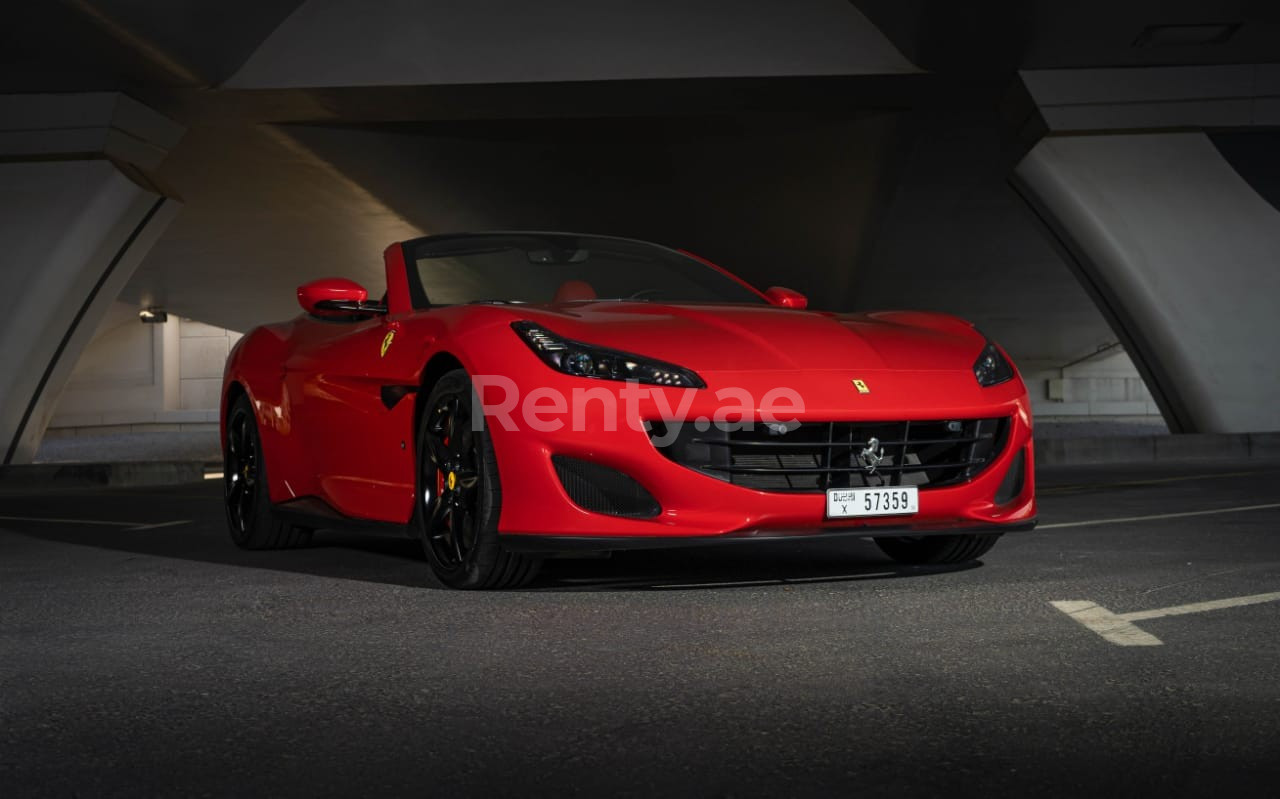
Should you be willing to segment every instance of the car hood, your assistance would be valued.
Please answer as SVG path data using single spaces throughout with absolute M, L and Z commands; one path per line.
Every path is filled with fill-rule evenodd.
M 672 362 L 699 371 L 862 369 L 970 370 L 984 343 L 983 337 L 964 321 L 941 314 L 906 312 L 851 314 L 794 310 L 762 305 L 666 304 L 616 301 L 580 303 L 512 309 L 519 318 L 537 323 L 561 336 Z

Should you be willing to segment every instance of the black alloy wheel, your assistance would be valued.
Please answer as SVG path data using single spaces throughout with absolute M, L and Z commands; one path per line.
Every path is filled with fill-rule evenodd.
M 232 413 L 228 421 L 224 463 L 224 493 L 228 521 L 232 537 L 239 543 L 247 534 L 257 496 L 257 434 L 251 416 L 238 406 Z
M 426 516 L 426 540 L 437 561 L 449 572 L 463 567 L 477 540 L 476 523 L 479 511 L 479 479 L 476 432 L 470 430 L 471 420 L 470 415 L 461 398 L 455 394 L 445 396 L 429 412 L 424 439 L 425 453 L 430 464 L 432 478 L 425 487 L 433 489 L 429 498 L 424 491 L 423 499 Z
M 247 549 L 270 549 L 299 547 L 310 542 L 313 530 L 282 522 L 275 518 L 270 501 L 261 441 L 252 406 L 247 396 L 241 395 L 232 405 L 228 413 L 224 446 L 224 504 L 230 535 L 235 545 Z
M 540 564 L 538 559 L 506 551 L 499 540 L 497 526 L 501 505 L 501 492 L 493 448 L 482 418 L 473 418 L 472 382 L 463 370 L 455 370 L 443 376 L 432 389 L 426 401 L 419 426 L 418 447 L 419 467 L 415 517 L 429 563 L 438 582 L 453 588 L 509 588 L 523 585 L 533 578 Z

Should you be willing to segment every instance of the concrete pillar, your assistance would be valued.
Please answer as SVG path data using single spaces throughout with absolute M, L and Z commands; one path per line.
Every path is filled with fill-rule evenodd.
M 1054 233 L 1135 360 L 1173 432 L 1248 432 L 1280 430 L 1280 369 L 1274 361 L 1280 339 L 1280 213 L 1235 172 L 1203 132 L 1052 136 L 1040 140 L 1015 168 L 1013 182 Z
M 1004 110 L 1010 140 L 1019 156 L 1010 181 L 1042 220 L 1138 368 L 1173 433 L 1280 431 L 1280 371 L 1273 362 L 1280 335 L 1280 213 L 1233 168 L 1210 139 L 1211 131 L 1280 127 L 1280 64 L 1237 64 L 1207 66 L 1024 70 Z
M 62 387 L 110 304 L 181 205 L 149 184 L 145 171 L 156 167 L 181 135 L 182 128 L 118 93 L 76 95 L 16 95 L 0 97 L 0 283 L 8 300 L 6 313 L 0 316 L 0 454 L 5 464 L 28 462 L 35 452 Z

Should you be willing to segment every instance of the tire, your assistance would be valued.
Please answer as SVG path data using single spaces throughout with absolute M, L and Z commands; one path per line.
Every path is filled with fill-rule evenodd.
M 241 548 L 253 550 L 296 548 L 310 543 L 313 530 L 283 522 L 274 517 L 270 500 L 261 440 L 252 406 L 247 396 L 241 395 L 233 404 L 228 414 L 224 447 L 224 506 L 231 538 Z
M 875 542 L 884 553 L 899 563 L 921 565 L 957 564 L 971 561 L 979 558 L 990 550 L 1001 537 L 1002 533 L 980 534 L 938 535 L 923 537 L 891 537 L 875 538 Z
M 417 438 L 418 476 L 414 518 L 432 574 L 441 585 L 457 589 L 497 589 L 522 587 L 534 578 L 541 564 L 541 559 L 505 550 L 498 536 L 502 491 L 492 444 L 481 416 L 475 430 L 472 424 L 472 410 L 475 404 L 472 383 L 464 370 L 458 369 L 447 373 L 434 385 L 422 409 Z

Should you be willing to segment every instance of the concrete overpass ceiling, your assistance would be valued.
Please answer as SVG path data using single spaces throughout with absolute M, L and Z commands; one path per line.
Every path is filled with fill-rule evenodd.
M 236 329 L 293 314 L 295 285 L 320 274 L 346 275 L 376 287 L 382 282 L 379 254 L 386 243 L 431 230 L 489 227 L 561 226 L 676 239 L 752 269 L 764 248 L 740 233 L 787 209 L 780 194 L 790 174 L 826 181 L 796 252 L 804 261 L 852 257 L 855 239 L 841 214 L 858 216 L 871 175 L 833 138 L 843 123 L 788 122 L 767 132 L 753 123 L 753 146 L 735 144 L 703 118 L 733 117 L 748 109 L 767 115 L 806 115 L 818 107 L 845 119 L 857 107 L 901 106 L 918 72 L 855 8 L 841 1 L 680 3 L 567 0 L 549 8 L 502 0 L 467 3 L 262 0 L 228 3 L 215 0 L 67 0 L 29 5 L 0 34 L 0 80 L 9 91 L 124 90 L 189 127 L 187 135 L 152 178 L 186 203 L 183 212 L 127 284 L 121 298 Z M 654 183 L 653 170 L 689 187 L 699 175 L 708 183 L 691 196 L 714 199 L 718 213 L 692 237 L 673 209 L 703 218 Z M 558 191 L 552 204 L 544 196 L 577 162 L 618 179 Z M 767 173 L 779 190 L 753 210 L 726 189 Z M 528 120 L 567 116 L 588 118 L 537 129 L 518 122 L 512 135 L 491 124 L 462 128 L 455 120 Z M 822 143 L 833 165 L 826 171 L 812 154 L 760 153 L 772 143 Z M 375 124 L 372 132 L 281 130 L 274 122 Z M 382 124 L 450 120 L 450 131 L 388 130 Z M 613 125 L 600 118 L 684 117 L 684 121 Z M 567 133 L 571 146 L 547 142 L 551 130 Z M 802 87 L 786 76 L 830 76 Z M 378 153 L 361 149 L 373 141 L 389 148 Z M 881 146 L 858 134 L 869 153 Z
M 843 0 L 701 0 L 695 4 L 678 0 L 560 0 L 551 4 L 533 4 L 516 0 L 475 0 L 466 3 L 413 0 L 388 0 L 373 4 L 352 0 L 307 0 L 278 27 L 225 85 L 236 89 L 510 83 L 705 77 L 896 74 L 918 71 L 857 9 Z
M 1082 0 L 1066 3 L 1055 0 L 994 0 L 978 3 L 963 3 L 952 0 L 850 0 L 910 60 L 927 70 L 967 73 L 995 70 L 1119 66 L 1248 63 L 1274 61 L 1280 51 L 1280 5 L 1271 0 Z
M 5 25 L 0 28 L 0 92 L 122 90 L 148 95 L 158 88 L 186 88 L 216 86 L 233 73 L 301 0 L 52 0 L 21 5 L 5 14 Z
M 858 108 L 906 105 L 921 75 L 852 7 L 838 0 L 807 0 L 796 4 L 711 2 L 688 7 L 669 1 L 629 6 L 580 0 L 534 11 L 519 3 L 301 2 L 281 0 L 240 5 L 188 0 L 158 6 L 138 0 L 69 0 L 37 6 L 6 32 L 4 79 L 23 91 L 97 88 L 125 90 L 186 125 L 190 131 L 153 178 L 185 203 L 184 211 L 128 283 L 121 297 L 238 330 L 294 313 L 295 285 L 320 274 L 346 275 L 375 287 L 382 282 L 379 255 L 386 243 L 426 232 L 461 228 L 543 226 L 601 229 L 677 240 L 755 271 L 754 278 L 768 281 L 771 271 L 751 265 L 765 249 L 738 232 L 787 209 L 780 195 L 752 210 L 725 188 L 768 171 L 780 191 L 791 175 L 826 181 L 795 254 L 804 261 L 851 257 L 864 233 L 848 232 L 845 214 L 859 215 L 872 176 L 834 136 Z M 680 148 L 684 186 L 703 175 L 721 211 L 694 237 L 674 221 L 676 205 L 647 172 L 627 166 L 628 158 L 651 167 Z M 542 188 L 585 159 L 618 181 L 594 190 L 615 208 L 561 191 L 554 211 L 531 212 L 540 185 L 521 180 L 536 169 L 520 160 L 532 152 L 565 168 L 542 167 Z M 833 165 L 825 170 L 811 152 L 762 154 L 713 133 L 714 120 L 743 114 L 806 117 L 818 109 L 844 122 L 788 121 L 768 132 L 753 122 L 754 147 L 821 143 Z M 522 119 L 586 117 L 557 124 L 585 155 L 549 143 Z M 373 124 L 371 133 L 284 131 L 275 123 Z M 399 144 L 379 153 L 329 146 L 340 139 Z M 451 131 L 387 130 L 390 121 L 449 123 Z M 459 119 L 514 123 L 517 142 L 493 124 L 459 128 Z M 661 118 L 631 129 L 601 121 L 610 117 Z M 860 133 L 854 138 L 871 153 L 882 144 Z M 440 165 L 432 153 L 451 153 L 462 161 Z M 708 160 L 696 154 L 709 148 L 729 148 Z M 736 177 L 725 181 L 729 163 L 741 166 Z M 627 192 L 624 186 L 648 181 L 648 188 Z M 663 208 L 663 223 L 644 220 Z

